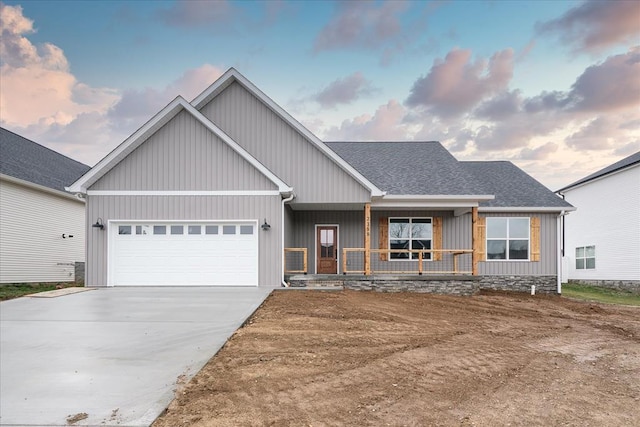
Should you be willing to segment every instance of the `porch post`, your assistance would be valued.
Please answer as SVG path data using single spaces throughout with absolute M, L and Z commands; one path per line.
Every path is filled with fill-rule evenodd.
M 478 207 L 472 207 L 472 268 L 472 275 L 477 276 L 478 262 L 479 255 L 477 251 L 478 247 L 478 238 L 479 240 L 477 223 L 478 221 Z
M 364 266 L 365 275 L 371 275 L 370 257 L 370 253 L 371 221 L 371 214 L 370 210 L 371 208 L 370 203 L 366 203 L 364 207 L 364 220 L 365 224 L 364 237 L 364 247 L 365 251 Z

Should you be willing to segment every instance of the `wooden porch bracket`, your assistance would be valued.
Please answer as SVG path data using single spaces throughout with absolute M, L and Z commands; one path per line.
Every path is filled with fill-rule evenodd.
M 365 275 L 371 275 L 371 211 L 371 207 L 370 203 L 366 203 L 364 207 L 364 220 L 365 224 L 364 237 L 364 246 L 365 252 L 364 263 L 364 267 Z

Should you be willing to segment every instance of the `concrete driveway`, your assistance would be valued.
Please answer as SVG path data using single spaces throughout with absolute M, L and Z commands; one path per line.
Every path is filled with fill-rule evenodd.
M 0 303 L 0 425 L 67 425 L 68 417 L 80 414 L 88 415 L 73 425 L 149 426 L 171 401 L 178 381 L 187 380 L 197 373 L 246 319 L 259 307 L 271 290 L 262 288 L 232 288 L 174 287 L 170 288 L 119 288 L 97 289 L 54 298 L 21 298 Z

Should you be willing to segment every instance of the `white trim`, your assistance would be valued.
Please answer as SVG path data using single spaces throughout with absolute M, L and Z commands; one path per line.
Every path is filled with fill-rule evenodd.
M 495 195 L 385 195 L 383 200 L 416 200 L 423 201 L 421 200 L 430 201 L 451 201 L 449 200 L 458 201 L 470 201 L 472 202 L 487 201 L 495 199 Z
M 238 190 L 206 191 L 181 191 L 183 190 L 174 191 L 126 190 L 88 190 L 86 195 L 93 196 L 278 196 L 282 193 L 276 190 Z
M 107 222 L 105 229 L 107 241 L 107 287 L 114 287 L 112 270 L 113 266 L 111 262 L 113 248 L 112 237 L 111 232 L 115 233 L 116 227 L 120 224 L 132 224 L 145 223 L 158 225 L 178 223 L 183 224 L 222 224 L 226 223 L 241 224 L 250 224 L 255 225 L 255 231 L 257 240 L 255 252 L 256 258 L 256 283 L 255 287 L 259 287 L 260 283 L 260 255 L 259 251 L 260 245 L 260 229 L 259 220 L 255 219 L 210 220 L 212 219 L 202 220 L 160 220 L 156 219 L 152 220 L 109 219 Z M 254 287 L 252 286 L 242 286 L 245 287 Z
M 290 187 L 268 169 L 201 113 L 197 110 L 182 97 L 178 96 L 144 125 L 112 151 L 85 174 L 70 186 L 66 187 L 67 191 L 85 193 L 90 186 L 103 176 L 136 148 L 148 139 L 161 127 L 183 110 L 188 112 L 241 156 L 277 186 L 280 193 L 288 194 L 294 190 Z
M 546 212 L 563 212 L 574 211 L 577 209 L 574 207 L 479 207 L 478 210 L 480 212 L 486 212 L 497 213 L 501 212 L 510 213 L 519 212 L 517 213 Z
M 450 209 L 478 207 L 480 202 L 493 200 L 496 197 L 493 195 L 387 195 L 372 201 L 371 204 L 372 209 L 393 208 L 443 208 Z
M 318 227 L 336 227 L 337 231 L 336 232 L 336 261 L 337 263 L 336 274 L 340 275 L 340 240 L 339 233 L 340 225 L 338 224 L 315 224 L 314 229 L 313 242 L 314 246 L 314 274 L 318 274 L 317 271 L 317 264 L 318 260 L 317 251 L 317 232 Z
M 77 197 L 73 194 L 59 190 L 48 187 L 8 175 L 0 173 L 0 179 L 15 184 L 20 185 L 54 195 L 72 200 L 81 203 L 85 203 L 85 200 Z
M 567 187 L 565 187 L 559 190 L 555 191 L 556 194 L 565 195 L 567 191 L 571 191 L 588 184 L 599 181 L 608 177 L 613 176 L 631 169 L 634 167 L 640 167 L 640 163 L 636 162 L 628 165 L 621 168 L 590 179 L 586 181 L 577 184 L 573 184 Z
M 413 219 L 429 219 L 432 230 L 430 239 L 424 239 L 409 237 L 405 239 L 399 238 L 395 238 L 392 240 L 408 240 L 409 242 L 410 249 L 412 249 L 412 240 L 429 240 L 431 245 L 431 249 L 433 249 L 433 242 L 434 238 L 433 231 L 433 217 L 411 216 L 391 217 L 391 216 L 387 218 L 387 249 L 391 250 L 390 249 L 391 241 L 390 231 L 391 225 L 391 219 L 409 220 L 409 224 L 413 224 Z M 408 259 L 401 259 L 397 258 L 393 259 L 391 258 L 392 253 L 388 251 L 388 262 L 408 262 L 419 261 L 417 258 L 413 260 L 413 255 L 412 253 Z M 429 262 L 433 261 L 433 257 L 432 253 L 429 253 L 429 259 L 423 259 L 423 262 Z
M 485 247 L 485 262 L 531 262 L 531 217 L 527 216 L 521 216 L 511 217 L 501 216 L 493 217 L 487 216 L 484 221 L 491 219 L 507 219 L 507 230 L 506 228 L 507 236 L 504 238 L 488 238 L 488 226 L 485 221 L 485 239 L 484 243 Z M 527 253 L 527 259 L 509 259 L 509 240 L 523 240 L 523 238 L 509 238 L 509 219 L 528 219 L 527 234 L 527 240 L 528 244 Z M 498 240 L 506 242 L 505 251 L 505 256 L 508 258 L 502 259 L 489 259 L 488 254 L 488 240 Z
M 362 185 L 369 189 L 372 197 L 379 197 L 386 194 L 376 186 L 332 150 L 323 142 L 295 119 L 286 111 L 265 94 L 256 86 L 234 68 L 230 68 L 223 75 L 204 91 L 190 103 L 198 110 L 213 99 L 224 89 L 229 85 L 232 79 L 238 82 L 246 89 L 263 102 L 273 111 L 305 137 L 317 147 L 322 152 L 348 173 Z

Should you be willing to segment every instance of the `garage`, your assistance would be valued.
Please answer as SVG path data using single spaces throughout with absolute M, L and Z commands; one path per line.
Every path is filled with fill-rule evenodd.
M 110 238 L 109 285 L 114 286 L 258 286 L 258 244 L 257 221 L 159 222 L 149 222 L 121 221 L 110 223 Z

